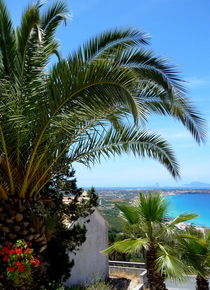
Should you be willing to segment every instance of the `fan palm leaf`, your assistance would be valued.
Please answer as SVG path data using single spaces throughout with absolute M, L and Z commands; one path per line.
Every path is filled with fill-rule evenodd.
M 114 251 L 129 253 L 140 251 L 143 247 L 146 252 L 146 264 L 148 281 L 151 289 L 167 289 L 164 283 L 164 279 L 168 278 L 178 280 L 183 280 L 185 274 L 193 273 L 193 269 L 192 265 L 188 266 L 181 258 L 179 253 L 179 249 L 177 245 L 182 238 L 188 242 L 189 238 L 183 231 L 179 230 L 177 226 L 181 223 L 197 217 L 197 214 L 182 214 L 168 222 L 168 218 L 167 214 L 168 204 L 164 198 L 157 193 L 149 193 L 147 194 L 139 194 L 138 200 L 132 205 L 120 204 L 116 204 L 117 208 L 120 210 L 127 225 L 125 224 L 126 233 L 128 237 L 127 239 L 113 243 L 110 247 L 104 250 L 103 253 L 110 253 Z
M 183 259 L 185 260 L 192 269 L 193 273 L 197 275 L 196 278 L 197 288 L 195 288 L 199 290 L 204 289 L 209 289 L 209 285 L 208 281 L 210 261 L 210 253 L 209 234 L 209 230 L 205 230 L 203 231 L 197 230 L 194 228 L 190 228 L 189 227 L 188 232 L 189 237 L 184 238 L 180 240 L 179 246 L 180 246 L 179 250 Z

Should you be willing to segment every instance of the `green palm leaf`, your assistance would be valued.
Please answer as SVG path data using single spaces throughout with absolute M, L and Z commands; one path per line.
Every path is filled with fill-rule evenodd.
M 159 243 L 159 248 L 158 257 L 156 261 L 158 270 L 159 271 L 168 278 L 170 279 L 177 280 L 184 280 L 184 273 L 185 275 L 189 274 L 192 274 L 193 272 L 192 268 L 186 265 L 179 257 L 173 249 L 167 246 L 161 245 Z
M 181 223 L 185 222 L 198 217 L 198 214 L 190 213 L 188 214 L 181 214 L 179 215 L 169 223 L 169 227 L 173 227 L 178 224 Z
M 129 224 L 134 225 L 132 224 L 137 224 L 139 220 L 138 209 L 134 206 L 129 205 L 125 204 L 116 204 L 115 202 L 115 206 L 122 212 L 124 217 Z
M 146 244 L 148 241 L 147 239 L 143 239 L 139 238 L 140 239 L 127 239 L 122 241 L 116 242 L 113 245 L 106 249 L 101 252 L 105 254 L 106 254 L 110 253 L 114 251 L 117 251 L 125 253 L 131 253 L 139 251 L 142 247 L 146 246 Z
M 139 197 L 139 203 L 138 207 L 139 209 L 139 213 L 142 219 L 146 222 L 163 222 L 166 216 L 168 205 L 165 199 L 161 197 L 159 193 L 152 193 L 154 194 L 143 195 L 145 194 L 140 194 Z
M 149 36 L 143 32 L 135 29 L 127 28 L 129 29 L 118 29 L 106 31 L 93 38 L 92 38 L 81 47 L 79 47 L 77 51 L 72 55 L 73 61 L 78 60 L 83 63 L 89 62 L 104 55 L 104 54 L 109 56 L 119 48 L 125 50 L 129 48 L 138 46 L 139 45 L 147 45 L 148 43 Z
M 179 242 L 179 250 L 181 254 L 182 259 L 189 265 L 191 266 L 195 274 L 200 275 L 204 278 L 207 278 L 209 273 L 208 274 L 208 269 L 210 265 L 209 244 L 209 238 L 208 233 L 197 230 L 194 228 L 188 230 L 188 236 L 183 236 L 183 237 Z
M 135 156 L 139 156 L 143 157 L 147 156 L 150 158 L 156 159 L 164 165 L 171 173 L 175 177 L 179 176 L 178 166 L 175 159 L 172 151 L 170 147 L 165 140 L 164 140 L 159 136 L 155 134 L 133 128 L 127 128 L 120 131 L 110 130 L 104 135 L 98 138 L 97 139 L 95 133 L 92 139 L 91 136 L 91 143 L 84 142 L 84 139 L 83 139 L 75 145 L 73 150 L 70 154 L 72 160 L 80 162 L 87 164 L 87 165 L 91 163 L 100 162 L 101 157 L 109 157 L 113 155 L 122 155 L 123 153 L 132 152 Z
M 4 73 L 6 77 L 7 75 L 13 82 L 14 78 L 15 72 L 16 50 L 15 35 L 11 20 L 6 6 L 3 0 L 1 0 L 0 3 L 0 50 L 1 54 L 0 69 L 1 74 Z

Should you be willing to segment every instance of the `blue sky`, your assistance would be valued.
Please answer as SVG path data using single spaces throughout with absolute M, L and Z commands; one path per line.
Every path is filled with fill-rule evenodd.
M 76 49 L 78 45 L 97 33 L 114 27 L 136 27 L 148 32 L 152 37 L 150 48 L 155 51 L 157 55 L 168 57 L 181 73 L 187 84 L 188 94 L 207 121 L 208 125 L 208 136 L 210 131 L 209 127 L 210 115 L 210 20 L 209 16 L 210 6 L 210 1 L 205 0 L 89 0 L 67 0 L 72 16 L 68 23 L 67 27 L 62 26 L 57 33 L 57 37 L 60 41 L 63 56 L 67 56 L 69 51 Z M 78 164 L 74 165 L 79 186 L 153 186 L 156 182 L 160 185 L 177 186 L 194 181 L 200 181 L 210 183 L 210 146 L 209 137 L 207 144 L 198 146 L 190 135 L 182 125 L 173 119 L 154 116 L 149 119 L 148 127 L 167 138 L 173 147 L 180 165 L 182 179 L 177 182 L 174 181 L 165 168 L 156 161 L 145 159 L 136 159 L 131 156 L 124 156 L 109 160 L 105 160 L 100 164 L 95 166 L 90 170 Z M 19 1 L 13 0 L 6 0 L 16 25 L 22 10 L 29 1 L 23 0 Z

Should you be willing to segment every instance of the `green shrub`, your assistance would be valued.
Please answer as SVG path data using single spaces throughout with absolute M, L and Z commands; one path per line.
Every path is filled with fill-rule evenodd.
M 114 290 L 114 288 L 108 284 L 107 284 L 103 281 L 99 281 L 95 282 L 95 283 L 91 285 L 86 288 L 88 290 Z
M 67 290 L 80 290 L 85 289 L 80 287 L 81 286 L 71 286 L 73 287 L 68 287 L 64 289 Z

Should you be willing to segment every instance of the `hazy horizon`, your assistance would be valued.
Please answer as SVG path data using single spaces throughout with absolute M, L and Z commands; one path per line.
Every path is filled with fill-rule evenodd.
M 189 184 L 185 184 L 178 186 L 172 186 L 156 184 L 152 185 L 144 186 L 95 186 L 96 189 L 133 189 L 142 189 L 146 188 L 147 189 L 151 188 L 158 189 L 170 188 L 172 189 L 176 188 L 187 189 L 210 189 L 210 184 L 205 183 L 198 181 L 194 181 Z M 86 186 L 83 187 L 86 188 L 90 188 L 92 187 Z M 196 185 L 197 183 L 197 187 Z

